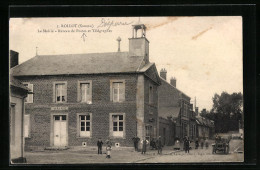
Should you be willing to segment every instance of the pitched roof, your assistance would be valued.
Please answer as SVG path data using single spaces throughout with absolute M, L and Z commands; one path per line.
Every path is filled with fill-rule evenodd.
M 190 99 L 190 97 L 183 92 L 179 90 L 179 89 L 172 85 L 164 79 L 165 78 L 160 77 L 161 80 L 165 82 L 169 85 L 174 89 L 175 89 L 182 94 Z
M 26 91 L 30 91 L 30 89 L 26 87 L 18 80 L 12 76 L 10 76 L 10 85 L 24 90 Z
M 177 118 L 179 115 L 180 111 L 180 107 L 159 107 L 158 111 L 159 117 L 167 118 L 168 117 Z
M 214 127 L 214 121 L 208 119 L 200 116 L 196 116 L 196 120 L 197 124 L 206 126 L 210 127 Z
M 147 67 L 145 69 L 139 68 L 144 58 L 139 56 L 130 56 L 128 52 L 114 52 L 110 53 L 98 53 L 78 54 L 56 55 L 40 55 L 33 58 L 11 69 L 11 74 L 15 76 L 45 75 L 53 75 L 76 74 L 91 74 L 112 73 L 124 73 L 139 72 L 143 72 L 147 70 L 153 64 L 149 63 L 143 67 Z

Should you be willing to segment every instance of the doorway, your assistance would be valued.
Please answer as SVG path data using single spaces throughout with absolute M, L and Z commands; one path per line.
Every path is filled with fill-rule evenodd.
M 54 115 L 53 118 L 53 128 L 54 146 L 59 147 L 67 146 L 67 116 L 65 115 Z

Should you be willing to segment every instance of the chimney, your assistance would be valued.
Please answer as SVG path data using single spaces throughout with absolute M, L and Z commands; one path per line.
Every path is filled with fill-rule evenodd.
M 164 79 L 165 81 L 167 77 L 167 72 L 165 68 L 162 68 L 160 72 L 160 77 Z
M 10 68 L 11 68 L 19 64 L 19 60 L 18 56 L 19 58 L 19 53 L 15 51 L 11 50 L 10 51 L 10 62 L 9 60 L 10 64 Z
M 173 76 L 170 80 L 170 84 L 175 87 L 176 87 L 176 78 L 174 77 L 173 79 Z
M 134 25 L 132 25 L 132 38 L 129 38 L 129 51 L 130 55 L 136 56 L 140 56 L 144 57 L 144 59 L 145 63 L 149 63 L 149 42 L 146 38 L 146 26 L 143 24 L 139 22 Z M 138 35 L 138 32 L 140 32 L 140 35 Z M 141 31 L 138 31 L 139 30 Z
M 198 109 L 200 108 L 196 107 L 195 106 L 195 111 L 197 117 L 198 115 Z
M 121 38 L 119 37 L 117 38 L 118 44 L 118 52 L 120 52 L 120 44 Z
M 191 111 L 193 111 L 193 104 L 190 104 Z

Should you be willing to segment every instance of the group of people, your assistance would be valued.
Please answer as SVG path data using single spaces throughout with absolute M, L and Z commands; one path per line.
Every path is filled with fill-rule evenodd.
M 112 143 L 109 138 L 105 141 L 106 145 L 106 158 L 111 158 Z M 98 150 L 98 154 L 102 154 L 102 147 L 103 143 L 100 137 L 97 142 Z
M 110 138 L 109 138 L 105 141 L 106 147 L 106 158 L 111 158 L 112 142 L 111 143 Z M 156 142 L 156 147 L 158 150 L 158 154 L 162 154 L 162 149 L 163 145 L 161 139 L 161 137 L 159 136 Z M 144 154 L 146 153 L 146 149 L 148 144 L 149 144 L 149 141 L 146 139 L 144 137 L 142 141 L 141 139 L 142 148 L 141 153 Z M 102 154 L 102 149 L 103 143 L 100 137 L 97 142 L 98 152 L 98 154 Z M 140 140 L 140 138 L 136 136 L 132 139 L 134 143 L 135 152 L 136 151 L 138 151 L 138 144 Z
M 199 142 L 198 138 L 196 138 L 195 143 L 195 149 L 198 149 L 200 144 L 201 149 L 203 149 L 204 147 L 204 143 L 205 145 L 205 147 L 207 150 L 209 145 L 208 139 L 207 137 L 204 141 L 203 137 Z M 185 153 L 189 153 L 190 148 L 191 148 L 190 146 L 191 140 L 189 140 L 188 136 L 185 136 L 183 139 L 183 146 Z M 176 142 L 179 142 L 179 140 L 176 140 Z
M 201 142 L 199 142 L 198 138 L 196 138 L 195 143 L 195 149 L 198 149 L 199 147 L 199 143 L 200 143 L 200 146 L 202 150 L 204 147 L 204 143 L 205 145 L 206 150 L 207 148 L 208 150 L 209 142 L 207 137 L 204 141 L 204 138 L 203 138 L 199 141 Z
M 162 148 L 163 146 L 162 141 L 160 135 L 157 140 L 156 141 L 156 142 L 153 140 L 152 139 L 150 144 L 152 147 L 156 147 L 158 151 L 158 154 L 162 154 Z M 141 143 L 142 147 L 141 152 L 141 154 L 145 154 L 146 152 L 147 146 L 149 143 L 149 141 L 147 139 L 143 138 L 140 143 Z M 134 143 L 135 151 L 138 151 L 138 144 L 140 140 L 140 138 L 136 136 L 132 138 L 132 139 Z M 157 146 L 154 146 L 155 145 Z

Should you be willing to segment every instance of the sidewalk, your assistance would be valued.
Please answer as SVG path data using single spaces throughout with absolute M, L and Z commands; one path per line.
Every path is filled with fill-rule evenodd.
M 105 147 L 103 147 L 103 154 L 98 156 L 97 151 L 97 147 L 77 147 L 69 148 L 66 150 L 51 150 L 37 151 L 25 152 L 26 159 L 28 164 L 80 164 L 103 163 L 136 163 L 155 158 L 156 157 L 162 157 L 179 151 L 174 151 L 172 146 L 164 146 L 161 155 L 156 154 L 159 152 L 156 150 L 149 150 L 148 148 L 146 154 L 141 154 L 141 152 L 136 152 L 133 147 L 118 147 L 120 148 L 113 147 L 112 150 L 111 159 L 106 159 L 106 154 Z

